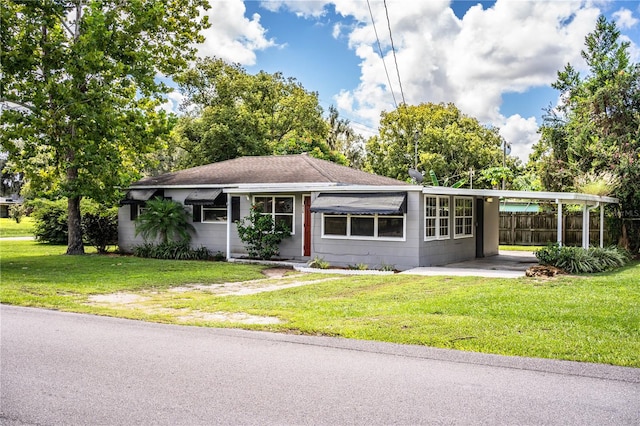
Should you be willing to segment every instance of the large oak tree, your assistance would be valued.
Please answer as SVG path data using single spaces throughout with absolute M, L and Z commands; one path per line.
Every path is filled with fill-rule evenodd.
M 32 191 L 54 197 L 66 197 L 68 201 L 68 254 L 84 254 L 79 201 L 84 197 L 112 204 L 121 194 L 120 189 L 135 179 L 145 153 L 156 149 L 160 137 L 168 132 L 166 117 L 158 108 L 169 88 L 156 78 L 160 74 L 170 76 L 183 69 L 194 55 L 194 43 L 202 41 L 200 31 L 209 24 L 200 12 L 209 5 L 206 0 L 0 0 L 0 53 L 0 97 L 3 104 L 1 116 L 3 126 L 0 143 L 17 169 L 25 172 Z
M 286 78 L 280 73 L 270 74 L 262 71 L 254 75 L 248 73 L 239 65 L 226 62 L 218 58 L 205 58 L 197 62 L 193 67 L 177 76 L 176 80 L 185 96 L 184 114 L 179 120 L 174 134 L 176 147 L 182 153 L 178 162 L 178 168 L 191 167 L 248 155 L 292 154 L 306 152 L 313 156 L 337 162 L 346 162 L 345 156 L 327 144 L 328 126 L 322 115 L 323 111 L 319 104 L 317 93 L 308 91 L 294 78 Z
M 502 147 L 504 142 L 497 129 L 483 126 L 475 118 L 465 115 L 454 104 L 442 104 L 424 103 L 419 105 L 402 105 L 396 110 L 382 114 L 378 136 L 371 137 L 366 145 L 366 167 L 375 173 L 403 180 L 409 179 L 408 168 L 415 168 L 426 174 L 432 171 L 440 179 L 451 183 L 464 179 L 469 183 L 469 174 L 491 167 L 500 167 L 504 160 Z M 474 181 L 473 187 L 479 187 L 478 182 Z

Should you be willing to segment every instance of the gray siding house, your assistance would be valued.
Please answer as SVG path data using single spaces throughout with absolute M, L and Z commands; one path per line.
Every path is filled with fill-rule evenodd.
M 553 199 L 560 203 L 584 203 L 586 210 L 601 202 L 617 202 L 606 197 L 581 196 L 577 194 L 527 193 L 511 191 L 469 190 L 415 185 L 349 168 L 303 154 L 277 156 L 243 157 L 143 179 L 131 185 L 119 210 L 119 247 L 127 252 L 145 241 L 135 235 L 135 219 L 148 200 L 154 197 L 169 198 L 185 205 L 190 212 L 196 232 L 192 242 L 194 247 L 205 246 L 215 253 L 220 251 L 229 259 L 246 257 L 246 251 L 238 236 L 235 222 L 248 215 L 252 205 L 258 205 L 276 220 L 287 222 L 293 235 L 280 244 L 280 258 L 306 262 L 317 256 L 335 266 L 346 266 L 363 263 L 370 268 L 391 267 L 402 270 L 420 266 L 434 266 L 498 254 L 499 218 L 499 198 L 506 197 Z

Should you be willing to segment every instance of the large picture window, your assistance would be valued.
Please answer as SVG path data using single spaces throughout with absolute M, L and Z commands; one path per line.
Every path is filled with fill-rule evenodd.
M 295 230 L 294 226 L 295 222 L 294 207 L 294 196 L 255 196 L 253 204 L 262 211 L 262 214 L 271 215 L 275 223 L 283 223 L 290 229 L 292 236 Z
M 454 236 L 456 238 L 464 238 L 473 236 L 473 198 L 467 197 L 455 197 L 454 222 L 454 229 L 455 227 Z
M 375 239 L 403 239 L 405 234 L 405 217 L 393 215 L 381 215 L 377 214 L 371 215 L 331 214 L 324 213 L 323 216 L 323 237 L 334 238 Z
M 446 239 L 449 238 L 450 233 L 449 228 L 449 216 L 450 212 L 448 196 L 425 196 L 425 231 L 424 240 Z

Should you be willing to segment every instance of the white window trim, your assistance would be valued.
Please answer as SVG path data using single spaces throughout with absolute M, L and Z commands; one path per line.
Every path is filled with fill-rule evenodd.
M 425 195 L 424 198 L 425 214 L 423 220 L 424 220 L 425 228 L 423 234 L 424 241 L 446 240 L 451 238 L 451 202 L 449 196 Z M 446 218 L 440 215 L 440 199 L 446 199 L 449 203 L 448 209 L 449 213 L 447 217 L 447 223 L 448 235 L 441 235 L 440 232 L 441 228 L 440 224 L 440 220 Z M 427 198 L 436 198 L 436 216 L 426 216 L 426 206 Z M 435 236 L 426 236 L 426 218 L 431 218 L 435 219 Z
M 206 207 L 209 205 L 200 205 L 200 215 L 201 213 L 200 219 L 200 223 L 215 224 L 222 224 L 226 225 L 229 219 L 227 206 L 221 207 Z M 204 212 L 205 208 L 209 209 L 210 210 L 215 210 L 224 211 L 224 214 L 227 215 L 227 220 L 223 221 L 206 221 Z
M 290 232 L 292 236 L 295 235 L 295 231 L 296 215 L 295 216 L 296 209 L 295 202 L 296 204 L 296 199 L 295 195 L 285 194 L 279 194 L 275 195 L 271 194 L 261 194 L 257 195 L 253 195 L 252 201 L 252 205 L 256 205 L 256 198 L 272 198 L 272 211 L 268 213 L 264 212 L 261 214 L 270 214 L 275 224 L 275 215 L 291 215 L 292 219 L 292 228 Z M 292 198 L 292 213 L 275 213 L 275 198 Z
M 473 224 L 474 216 L 474 197 L 454 197 L 453 210 L 453 225 L 454 239 L 468 238 L 472 238 L 474 235 L 474 228 Z M 456 212 L 456 208 L 457 200 L 471 200 L 471 216 L 457 216 Z M 463 219 L 467 218 L 471 218 L 471 233 L 469 234 L 464 233 L 464 222 L 463 225 L 463 233 L 461 234 L 456 233 L 456 219 L 461 218 Z
M 321 226 L 322 238 L 327 239 L 356 240 L 394 241 L 398 242 L 402 241 L 406 241 L 406 227 L 407 225 L 406 214 L 400 215 L 381 215 L 375 214 L 371 215 L 343 214 L 329 214 L 323 213 L 322 216 Z M 378 237 L 378 217 L 391 218 L 402 218 L 403 224 L 402 237 Z M 374 220 L 374 236 L 351 236 L 351 217 L 361 217 L 370 218 L 373 216 Z M 341 235 L 325 234 L 325 216 L 332 217 L 347 217 L 347 235 Z

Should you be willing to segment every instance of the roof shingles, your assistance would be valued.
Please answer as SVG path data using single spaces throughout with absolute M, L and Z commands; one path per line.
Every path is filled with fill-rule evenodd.
M 267 156 L 248 156 L 210 164 L 152 177 L 148 177 L 136 182 L 131 186 L 155 186 L 159 187 L 174 186 L 257 184 L 327 183 L 361 185 L 379 185 L 384 186 L 405 184 L 405 182 L 365 172 L 312 157 L 306 154 Z

